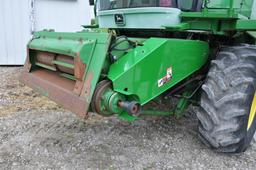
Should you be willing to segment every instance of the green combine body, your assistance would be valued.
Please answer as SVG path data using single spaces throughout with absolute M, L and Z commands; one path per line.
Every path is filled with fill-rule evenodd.
M 36 32 L 28 45 L 28 55 L 21 78 L 22 82 L 55 101 L 64 107 L 72 111 L 82 118 L 87 118 L 88 112 L 92 111 L 104 116 L 118 115 L 122 120 L 133 121 L 139 119 L 144 115 L 157 116 L 175 115 L 179 117 L 183 115 L 184 111 L 190 104 L 194 104 L 199 121 L 199 135 L 202 140 L 214 149 L 221 152 L 242 152 L 248 147 L 256 128 L 256 120 L 255 116 L 256 108 L 256 49 L 254 45 L 256 41 L 256 20 L 251 18 L 256 6 L 254 0 L 102 0 L 90 1 L 90 5 L 95 5 L 95 18 L 91 25 L 84 26 L 84 31 L 73 33 L 58 33 L 51 30 Z

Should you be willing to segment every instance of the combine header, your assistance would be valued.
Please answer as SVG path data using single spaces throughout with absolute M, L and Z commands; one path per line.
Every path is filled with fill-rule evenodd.
M 122 119 L 129 121 L 137 120 L 146 115 L 156 116 L 171 115 L 181 116 L 189 104 L 194 104 L 199 122 L 199 136 L 207 145 L 220 152 L 242 152 L 248 147 L 256 129 L 256 49 L 254 45 L 256 41 L 256 20 L 250 17 L 253 10 L 253 0 L 185 0 L 97 0 L 95 6 L 96 18 L 92 25 L 84 26 L 84 31 L 73 33 L 58 33 L 50 30 L 36 32 L 28 45 L 28 55 L 21 78 L 22 82 L 75 113 L 83 119 L 87 118 L 89 110 L 104 116 L 118 115 Z M 89 1 L 93 5 L 94 1 Z
M 46 31 L 35 33 L 34 37 L 30 42 L 28 46 L 28 55 L 24 70 L 21 79 L 24 83 L 30 86 L 46 96 L 57 102 L 66 108 L 78 114 L 80 117 L 85 118 L 87 114 L 92 96 L 106 59 L 106 55 L 111 38 L 110 34 L 97 32 L 97 33 L 82 32 L 80 33 L 58 33 Z

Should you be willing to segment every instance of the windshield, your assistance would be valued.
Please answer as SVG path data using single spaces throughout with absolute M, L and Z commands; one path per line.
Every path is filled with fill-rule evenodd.
M 113 9 L 128 8 L 146 7 L 177 7 L 176 0 L 99 0 L 99 10 L 109 10 Z

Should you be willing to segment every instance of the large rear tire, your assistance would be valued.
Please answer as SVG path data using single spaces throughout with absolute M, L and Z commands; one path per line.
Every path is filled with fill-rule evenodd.
M 246 46 L 225 47 L 221 49 L 215 61 L 213 60 L 205 83 L 202 87 L 202 92 L 200 105 L 196 110 L 197 116 L 199 120 L 199 136 L 203 142 L 218 152 L 237 153 L 243 152 L 247 149 L 251 142 L 256 129 L 256 118 L 255 114 L 256 110 L 256 46 L 244 45 Z

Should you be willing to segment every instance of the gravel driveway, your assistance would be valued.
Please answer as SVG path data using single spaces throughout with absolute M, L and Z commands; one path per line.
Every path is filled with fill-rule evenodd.
M 107 169 L 111 170 L 120 169 L 137 169 L 141 170 L 156 169 L 194 169 L 198 170 L 203 169 L 256 169 L 256 144 L 254 144 L 245 153 L 238 155 L 227 155 L 215 153 L 204 146 L 198 139 L 196 129 L 197 121 L 189 111 L 186 116 L 178 120 L 169 117 L 161 118 L 150 118 L 130 123 L 123 122 L 114 117 L 109 118 L 105 118 L 92 114 L 88 120 L 83 121 L 78 118 L 72 113 L 59 107 L 54 103 L 34 92 L 29 88 L 18 83 L 17 78 L 21 68 L 11 67 L 0 67 L 0 169 Z

